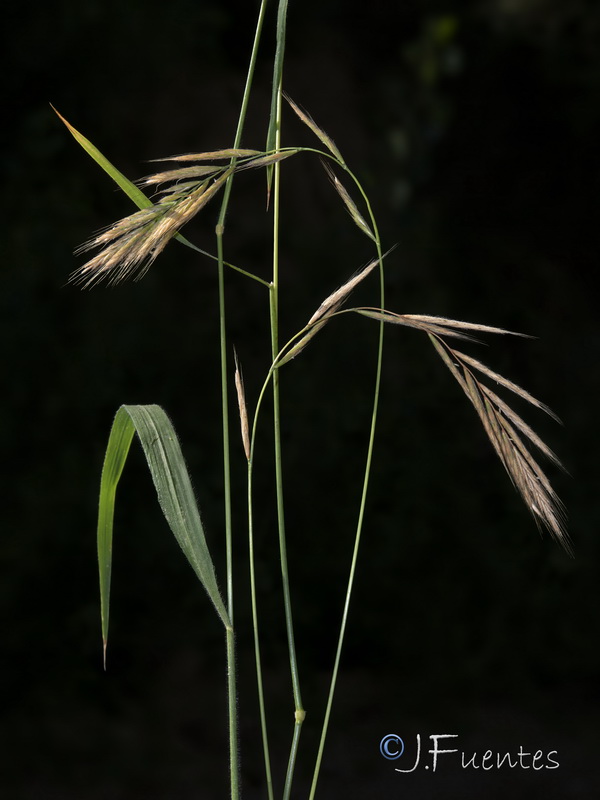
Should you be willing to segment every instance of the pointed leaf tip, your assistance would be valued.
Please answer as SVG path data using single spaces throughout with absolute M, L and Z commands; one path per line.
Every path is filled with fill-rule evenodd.
M 88 154 L 109 176 L 130 199 L 141 209 L 147 208 L 154 205 L 139 188 L 116 168 L 94 145 L 73 126 L 52 106 L 59 119 L 63 122 L 69 131 L 78 143 Z
M 103 647 L 103 659 L 105 667 L 109 620 L 109 609 L 111 582 L 114 511 L 116 492 L 134 434 L 137 433 L 145 455 L 163 515 L 182 550 L 210 598 L 224 626 L 229 627 L 231 623 L 219 590 L 213 565 L 191 483 L 176 434 L 170 421 L 163 410 L 155 405 L 142 406 L 122 406 L 116 414 L 111 431 L 105 457 L 101 481 L 97 536 Z

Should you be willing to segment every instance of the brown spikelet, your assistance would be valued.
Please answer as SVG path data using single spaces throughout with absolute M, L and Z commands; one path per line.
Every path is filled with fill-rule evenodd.
M 572 546 L 566 531 L 564 507 L 554 491 L 547 477 L 528 449 L 531 444 L 557 465 L 561 466 L 556 456 L 524 420 L 502 399 L 476 376 L 477 372 L 558 420 L 546 406 L 521 387 L 490 369 L 479 361 L 451 347 L 443 337 L 472 338 L 468 335 L 473 331 L 517 335 L 522 335 L 500 328 L 423 315 L 403 315 L 377 309 L 357 309 L 358 313 L 383 321 L 415 328 L 426 332 L 436 350 L 474 407 L 496 453 L 537 524 L 545 528 L 572 555 Z
M 239 366 L 239 362 L 236 352 L 234 348 L 235 372 L 235 383 L 237 395 L 240 418 L 241 433 L 245 454 L 249 462 L 251 453 L 250 448 L 249 427 L 247 410 L 243 380 Z
M 568 552 L 572 554 L 572 547 L 565 529 L 565 511 L 545 474 L 531 454 L 523 439 L 527 439 L 557 464 L 558 459 L 530 428 L 503 401 L 497 402 L 496 395 L 478 380 L 461 356 L 438 337 L 430 334 L 431 341 L 475 408 L 490 440 L 514 485 L 537 522 L 545 527 Z M 517 394 L 537 406 L 542 405 L 521 389 Z
M 504 329 L 432 316 L 403 314 L 377 309 L 361 308 L 356 311 L 363 315 L 389 323 L 406 326 L 424 331 L 466 340 L 477 341 L 469 332 L 475 331 L 522 336 L 524 335 L 516 333 Z
M 214 175 L 219 172 L 223 171 L 224 167 L 219 166 L 196 165 L 192 167 L 178 168 L 161 172 L 145 177 L 138 184 L 148 186 L 153 185 L 157 185 L 173 181 L 180 181 L 184 179 L 199 178 Z
M 490 333 L 505 334 L 526 338 L 533 338 L 526 334 L 492 326 L 455 320 L 443 317 L 426 315 L 415 315 L 409 314 L 404 316 L 411 321 L 419 321 L 428 324 L 433 324 L 448 328 Z
M 234 169 L 228 169 L 210 185 L 208 181 L 203 181 L 184 191 L 176 185 L 164 195 L 159 202 L 120 220 L 80 247 L 77 252 L 84 252 L 96 247 L 102 248 L 100 252 L 72 274 L 71 281 L 82 285 L 86 288 L 106 278 L 111 285 L 129 278 L 140 279 L 176 233 L 200 211 L 221 188 Z
M 329 164 L 323 162 L 323 166 L 327 173 L 334 187 L 338 193 L 351 217 L 359 229 L 370 238 L 376 242 L 376 237 L 366 221 L 359 211 L 356 205 L 343 185 L 337 177 Z
M 360 270 L 345 283 L 326 298 L 311 317 L 308 322 L 304 333 L 277 362 L 278 368 L 297 356 L 306 346 L 311 339 L 322 329 L 329 319 L 342 305 L 352 291 L 364 278 L 368 276 L 379 263 L 380 259 L 376 258 Z
M 333 313 L 340 307 L 351 292 L 379 263 L 379 259 L 373 259 L 367 266 L 360 270 L 344 284 L 327 297 L 321 304 L 315 313 L 313 314 L 308 323 L 309 325 L 329 313 Z
M 303 330 L 305 331 L 289 349 L 277 359 L 276 366 L 279 368 L 293 359 L 304 349 L 312 338 L 324 327 L 327 322 L 327 317 L 318 322 L 309 325 Z
M 237 169 L 242 170 L 266 166 L 268 167 L 287 158 L 296 154 L 299 150 L 292 148 L 276 152 L 263 155 L 257 158 L 250 159 L 239 164 Z
M 299 118 L 317 137 L 327 148 L 341 164 L 345 163 L 341 154 L 335 143 L 315 122 L 310 116 L 301 110 L 287 94 L 283 93 L 284 97 Z
M 476 369 L 490 379 L 495 381 L 500 385 L 516 394 L 531 404 L 542 410 L 556 421 L 560 422 L 559 418 L 546 405 L 542 403 L 521 387 L 488 368 L 479 361 L 465 354 L 455 351 L 456 355 L 460 356 L 461 360 L 470 366 Z
M 178 161 L 183 162 L 190 161 L 194 161 L 198 162 L 203 161 L 221 160 L 235 158 L 242 158 L 260 155 L 261 151 L 246 149 L 233 149 L 231 148 L 207 152 L 184 154 L 158 159 L 153 159 L 152 162 Z

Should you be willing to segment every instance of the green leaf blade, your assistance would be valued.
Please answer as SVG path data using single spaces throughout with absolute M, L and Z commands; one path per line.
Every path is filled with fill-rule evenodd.
M 85 151 L 109 176 L 134 203 L 140 209 L 149 208 L 155 204 L 130 180 L 124 175 L 84 136 L 61 115 L 54 106 L 51 106 L 57 115 L 78 143 Z M 199 252 L 203 252 L 196 247 L 181 234 L 177 233 L 174 238 L 181 243 Z
M 78 143 L 88 154 L 109 176 L 136 205 L 141 209 L 154 205 L 139 188 L 116 168 L 91 142 L 76 129 L 52 106 L 54 111 Z
M 98 522 L 98 552 L 101 604 L 102 631 L 105 655 L 108 632 L 114 510 L 117 486 L 122 473 L 134 433 L 138 434 L 164 516 L 187 559 L 205 589 L 225 627 L 230 628 L 231 624 L 219 590 L 213 564 L 208 549 L 200 516 L 180 445 L 171 422 L 163 410 L 157 405 L 121 406 L 118 411 L 111 430 L 102 473 Z
M 125 414 L 117 413 L 109 438 L 102 472 L 99 505 L 97 535 L 97 544 L 101 606 L 101 617 L 104 659 L 106 666 L 106 651 L 108 632 L 110 587 L 111 583 L 114 510 L 117 486 L 122 473 L 134 433 L 134 427 L 129 417 Z

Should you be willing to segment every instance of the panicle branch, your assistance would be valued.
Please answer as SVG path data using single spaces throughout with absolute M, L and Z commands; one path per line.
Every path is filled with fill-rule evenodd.
M 523 335 L 500 328 L 431 316 L 398 314 L 378 309 L 361 308 L 356 310 L 360 314 L 382 321 L 414 328 L 426 333 L 440 356 L 476 410 L 487 436 L 510 478 L 538 525 L 543 526 L 572 555 L 572 547 L 566 529 L 566 517 L 564 508 L 543 471 L 530 452 L 529 446 L 533 445 L 558 466 L 562 466 L 554 453 L 516 412 L 478 377 L 479 373 L 559 421 L 549 408 L 519 386 L 490 369 L 479 361 L 451 347 L 443 337 L 472 339 L 471 332 Z
M 228 179 L 235 171 L 263 167 L 293 155 L 298 151 L 291 149 L 276 153 L 265 153 L 260 151 L 231 149 L 177 156 L 162 160 L 167 161 L 183 162 L 185 166 L 159 172 L 142 179 L 140 185 L 159 187 L 156 202 L 116 222 L 99 233 L 79 248 L 76 252 L 86 252 L 97 247 L 102 249 L 71 275 L 70 280 L 87 288 L 104 279 L 111 285 L 129 278 L 137 280 L 144 276 L 156 258 L 164 249 L 170 240 L 221 190 Z M 230 166 L 209 164 L 205 162 L 234 159 Z M 201 162 L 189 167 L 191 161 Z

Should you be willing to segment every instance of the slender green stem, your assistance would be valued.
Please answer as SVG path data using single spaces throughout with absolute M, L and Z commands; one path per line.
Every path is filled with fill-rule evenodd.
M 270 760 L 263 686 L 256 587 L 255 572 L 254 541 L 253 495 L 253 466 L 259 415 L 268 386 L 277 373 L 276 362 L 278 354 L 276 354 L 259 393 L 253 418 L 250 442 L 250 457 L 248 461 L 248 480 L 247 484 L 248 492 L 248 525 L 251 597 L 255 655 L 258 689 L 259 710 L 261 725 L 261 730 L 268 794 L 269 800 L 274 799 Z M 304 718 L 304 710 L 297 710 L 294 732 L 285 785 L 288 796 L 297 751 L 300 726 Z M 271 297 L 274 292 L 271 286 Z
M 313 777 L 310 798 L 314 798 L 316 790 L 333 702 L 354 581 L 358 559 L 359 546 L 363 527 L 371 469 L 379 401 L 383 358 L 383 338 L 384 324 L 380 323 L 373 407 L 366 462 L 352 558 L 339 637 L 318 754 Z M 266 390 L 270 381 L 275 385 L 279 378 L 278 364 L 281 358 L 294 342 L 303 336 L 310 329 L 310 325 L 296 333 L 277 353 L 278 343 L 273 336 L 273 361 L 259 394 L 253 420 L 250 451 L 252 460 L 255 446 L 258 418 Z M 300 701 L 297 705 L 294 733 L 285 784 L 284 797 L 289 798 L 301 727 L 305 714 Z M 365 201 L 375 234 L 380 274 L 380 306 L 384 308 L 384 280 L 383 255 L 377 225 L 367 196 L 357 179 L 350 170 L 346 170 L 356 184 Z M 272 291 L 271 316 L 277 322 L 277 305 Z M 278 185 L 276 176 L 274 198 L 274 213 L 278 214 Z M 346 309 L 335 312 L 332 316 L 354 313 L 357 309 Z M 251 488 L 249 488 L 249 523 L 252 531 Z M 291 649 L 292 654 L 291 663 L 296 664 L 292 630 Z M 249 487 L 251 479 L 252 467 L 250 461 L 249 470 Z M 288 562 L 283 552 L 282 567 Z M 287 586 L 287 570 L 284 578 Z
M 223 260 L 223 265 L 261 284 L 267 288 L 270 288 L 270 283 L 255 275 L 227 261 Z M 185 245 L 197 252 L 215 261 L 219 262 L 219 257 L 198 247 L 186 239 L 182 238 Z
M 258 412 L 268 382 L 268 378 L 262 389 L 259 399 L 252 432 L 250 455 L 248 462 L 247 496 L 248 510 L 248 529 L 252 616 L 253 624 L 255 657 L 259 710 L 264 761 L 268 796 L 269 800 L 274 800 L 274 796 L 267 727 L 264 697 L 264 685 L 262 673 L 257 602 L 254 545 L 254 534 L 252 488 L 253 463 Z
M 231 513 L 231 475 L 230 452 L 228 394 L 226 318 L 224 279 L 223 250 L 223 233 L 217 233 L 218 271 L 219 329 L 220 335 L 221 389 L 222 409 L 222 429 L 224 473 L 224 501 L 226 544 L 227 574 L 227 590 L 228 612 L 233 625 L 233 591 L 232 568 L 232 536 Z
M 226 322 L 225 304 L 223 242 L 226 217 L 234 175 L 232 174 L 226 183 L 218 221 L 216 226 L 218 267 L 221 357 L 222 406 L 223 427 L 225 515 L 227 558 L 227 584 L 228 612 L 233 623 L 233 562 L 232 551 L 230 457 L 228 415 Z M 259 44 L 266 10 L 267 0 L 262 0 L 257 23 L 251 56 L 233 146 L 234 150 L 239 148 L 246 116 L 257 57 Z M 231 167 L 235 165 L 236 159 L 232 158 Z
M 284 787 L 283 800 L 289 800 L 297 756 L 300 733 L 305 715 L 302 702 L 294 633 L 287 553 L 283 485 L 280 402 L 280 377 L 277 369 L 272 376 L 274 441 L 276 481 L 276 496 L 280 560 L 286 629 L 295 712 L 294 728 Z M 279 349 L 279 249 L 281 166 L 277 162 L 274 167 L 273 208 L 273 256 L 272 289 L 270 297 L 270 315 L 272 358 L 275 363 Z M 280 0 L 277 25 L 277 44 L 274 69 L 272 109 L 268 145 L 278 152 L 281 146 L 282 77 L 287 7 L 287 0 Z
M 297 712 L 295 716 L 295 722 L 292 743 L 290 751 L 286 773 L 286 778 L 284 786 L 284 798 L 290 798 L 294 773 L 294 769 L 297 757 L 300 736 L 305 715 L 305 711 Z
M 229 715 L 230 751 L 230 791 L 232 800 L 237 800 L 241 794 L 239 765 L 237 745 L 237 716 L 235 706 L 233 710 L 234 715 L 233 722 L 231 715 L 232 711 L 230 702 Z M 228 698 L 235 700 L 237 695 L 236 684 L 235 637 L 233 627 L 227 627 L 226 632 L 227 676 Z
M 322 731 L 312 781 L 309 800 L 314 800 L 317 786 L 333 703 L 348 617 L 357 564 L 371 470 L 380 394 L 383 356 L 384 322 L 380 326 L 379 333 L 373 406 L 363 482 L 352 557 L 334 663 Z M 383 256 L 380 239 L 376 223 L 368 198 L 354 175 L 346 169 L 354 180 L 367 204 L 376 239 L 377 250 L 380 267 L 380 306 L 384 308 L 384 279 Z
M 305 715 L 302 703 L 297 659 L 295 645 L 289 578 L 287 554 L 283 489 L 283 480 L 281 438 L 281 425 L 279 389 L 280 371 L 275 369 L 272 374 L 274 439 L 275 453 L 276 483 L 276 495 L 281 569 L 284 601 L 284 607 L 294 702 L 295 706 L 295 723 L 297 728 L 302 722 Z M 277 316 L 277 308 L 274 290 L 271 294 L 272 346 L 272 356 L 274 362 L 278 355 Z M 277 208 L 278 176 L 276 171 L 274 187 L 274 207 Z M 290 766 L 292 771 L 296 760 L 291 760 Z
M 220 344 L 223 454 L 224 494 L 224 508 L 226 541 L 227 597 L 228 611 L 232 627 L 234 619 L 233 590 L 233 559 L 231 497 L 231 473 L 229 427 L 227 343 L 226 330 L 226 312 L 225 303 L 223 238 L 225 227 L 225 221 L 233 180 L 233 173 L 226 184 L 218 222 L 216 228 L 218 269 L 219 319 Z M 229 725 L 230 783 L 232 800 L 240 800 L 240 777 L 238 747 L 237 696 L 234 628 L 227 632 L 228 709 Z M 241 140 L 255 68 L 258 50 L 266 9 L 267 0 L 262 0 L 259 12 L 251 55 L 233 147 L 237 150 Z M 236 163 L 233 159 L 231 167 Z

